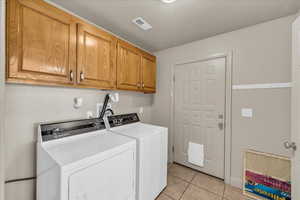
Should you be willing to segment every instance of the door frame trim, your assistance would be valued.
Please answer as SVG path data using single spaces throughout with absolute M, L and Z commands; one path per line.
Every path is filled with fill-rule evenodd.
M 3 31 L 0 35 L 0 58 L 4 58 L 0 60 L 0 99 L 0 148 L 0 200 L 4 200 L 5 196 L 4 192 L 5 192 L 4 186 L 5 178 L 5 172 L 4 167 L 5 169 L 4 160 L 5 162 L 4 155 L 5 146 L 4 137 L 4 122 L 5 118 L 4 113 L 4 104 L 5 98 L 4 100 L 5 85 L 4 80 L 5 82 L 5 74 L 6 54 L 6 48 L 5 44 L 6 44 L 5 40 L 6 36 L 6 22 L 5 24 L 6 16 L 6 0 L 2 0 L 4 1 L 0 1 L 1 6 L 0 4 L 1 13 L 0 11 L 1 17 L 0 26 Z
M 299 87 L 299 79 L 297 76 L 299 73 L 298 60 L 297 62 L 296 57 L 299 55 L 296 55 L 297 49 L 296 41 L 298 40 L 296 35 L 297 33 L 296 29 L 300 26 L 300 11 L 299 11 L 295 20 L 293 21 L 292 26 L 292 83 L 294 87 L 292 87 L 291 94 L 292 92 L 291 99 L 291 141 L 298 143 L 297 142 L 299 141 L 294 137 L 297 135 L 298 129 L 297 125 L 299 119 L 297 110 L 299 109 L 299 105 L 297 101 L 299 100 L 299 96 L 298 98 L 299 93 L 295 92 Z M 296 187 L 298 186 L 297 181 L 294 181 L 296 176 L 300 173 L 298 171 L 297 173 L 297 168 L 295 167 L 298 163 L 296 157 L 298 156 L 299 152 L 294 152 L 291 158 L 291 176 L 292 182 L 295 184 L 292 184 L 292 199 L 298 198 L 299 192 L 296 192 L 298 188 Z
M 170 155 L 171 155 L 169 161 L 174 162 L 174 152 L 172 151 L 174 144 L 175 139 L 174 128 L 175 123 L 174 122 L 175 117 L 174 114 L 174 85 L 175 67 L 179 65 L 187 64 L 206 61 L 215 59 L 220 58 L 226 58 L 225 75 L 226 84 L 225 89 L 225 131 L 224 129 L 225 135 L 225 140 L 224 163 L 224 180 L 226 184 L 231 184 L 231 167 L 232 137 L 231 126 L 232 116 L 231 111 L 232 113 L 232 70 L 233 68 L 232 63 L 233 52 L 229 52 L 227 53 L 221 53 L 210 55 L 196 59 L 178 63 L 174 64 L 171 68 L 171 84 L 170 97 L 171 101 L 170 106 L 170 131 L 172 134 L 170 144 L 171 142 Z

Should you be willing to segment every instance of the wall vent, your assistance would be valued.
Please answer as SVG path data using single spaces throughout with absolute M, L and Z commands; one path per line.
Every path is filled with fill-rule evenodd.
M 152 26 L 141 17 L 139 17 L 132 20 L 132 22 L 138 26 L 140 28 L 144 30 L 148 30 L 152 28 Z

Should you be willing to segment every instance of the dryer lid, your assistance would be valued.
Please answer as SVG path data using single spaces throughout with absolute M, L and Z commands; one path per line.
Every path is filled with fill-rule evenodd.
M 120 134 L 135 138 L 140 139 L 155 136 L 153 135 L 161 134 L 167 129 L 162 127 L 150 125 L 151 124 L 139 123 L 134 123 L 136 124 L 131 124 L 117 127 L 113 128 L 111 128 L 111 131 L 116 133 L 120 133 Z

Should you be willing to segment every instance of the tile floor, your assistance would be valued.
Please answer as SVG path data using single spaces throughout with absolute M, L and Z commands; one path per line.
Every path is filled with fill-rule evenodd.
M 166 188 L 156 200 L 246 200 L 251 199 L 242 195 L 242 191 L 240 189 L 224 184 L 224 182 L 218 179 L 201 173 L 180 165 L 173 164 L 168 167 L 168 183 Z

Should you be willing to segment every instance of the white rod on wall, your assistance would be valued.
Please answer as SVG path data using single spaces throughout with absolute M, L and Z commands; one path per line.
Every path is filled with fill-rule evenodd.
M 233 85 L 232 88 L 234 90 L 241 90 L 258 89 L 266 89 L 283 88 L 290 88 L 292 87 L 292 83 L 290 82 L 286 82 L 288 83 L 274 83 L 258 84 L 247 84 L 237 85 Z

